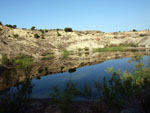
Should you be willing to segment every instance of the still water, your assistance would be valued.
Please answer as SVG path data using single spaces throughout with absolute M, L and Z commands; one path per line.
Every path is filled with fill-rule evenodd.
M 129 57 L 127 58 L 122 58 L 110 60 L 107 60 L 101 63 L 89 66 L 79 67 L 81 68 L 74 69 L 74 72 L 69 72 L 59 73 L 51 75 L 42 76 L 40 79 L 35 79 L 37 78 L 32 79 L 32 83 L 33 87 L 32 92 L 32 98 L 47 98 L 51 97 L 49 95 L 52 91 L 52 87 L 55 86 L 56 86 L 62 91 L 64 90 L 66 83 L 70 80 L 74 83 L 79 90 L 82 91 L 83 89 L 84 84 L 86 83 L 92 87 L 92 94 L 95 95 L 97 94 L 96 90 L 94 90 L 94 83 L 95 81 L 99 82 L 103 82 L 103 79 L 105 75 L 106 79 L 109 79 L 111 75 L 111 73 L 107 73 L 107 69 L 112 67 L 116 70 L 120 70 L 121 72 L 125 71 L 132 72 L 137 62 L 141 62 L 142 63 L 147 64 L 149 59 L 150 59 L 150 56 L 142 56 L 140 60 L 136 61 Z
M 92 91 L 92 96 L 95 97 L 99 94 L 98 93 L 94 85 L 95 82 L 103 83 L 104 77 L 108 80 L 109 80 L 112 74 L 113 73 L 107 73 L 107 68 L 112 68 L 116 71 L 124 72 L 125 71 L 129 72 L 133 72 L 135 66 L 138 62 L 142 63 L 146 65 L 150 62 L 150 54 L 146 52 L 147 53 L 139 52 L 141 53 L 133 52 L 126 52 L 120 53 L 122 52 L 119 52 L 115 53 L 99 53 L 94 55 L 93 53 L 92 53 L 87 56 L 70 56 L 69 58 L 65 59 L 59 59 L 53 60 L 53 63 L 49 61 L 45 61 L 49 63 L 50 64 L 46 65 L 49 69 L 50 70 L 47 69 L 51 74 L 46 74 L 40 73 L 40 75 L 36 76 L 35 71 L 36 72 L 38 72 L 38 69 L 36 64 L 30 74 L 27 74 L 28 76 L 35 74 L 34 76 L 32 76 L 31 85 L 33 86 L 32 91 L 31 97 L 34 98 L 40 98 L 38 99 L 46 98 L 50 98 L 50 95 L 53 91 L 53 86 L 57 86 L 62 93 L 65 88 L 67 82 L 70 81 L 74 84 L 75 84 L 76 87 L 81 93 L 84 89 L 84 85 L 87 84 L 91 87 Z M 5 95 L 12 92 L 14 93 L 20 84 L 21 83 L 26 80 L 26 76 L 21 72 L 23 71 L 18 70 L 12 71 L 14 70 L 7 70 L 0 74 L 0 96 Z M 45 63 L 40 63 L 41 64 L 38 66 L 44 65 L 45 67 Z M 57 61 L 59 65 L 54 65 Z M 81 100 L 79 96 L 77 98 Z M 53 73 L 57 73 L 56 74 L 52 74 Z M 19 72 L 19 74 L 16 73 Z M 34 70 L 37 69 L 36 71 Z

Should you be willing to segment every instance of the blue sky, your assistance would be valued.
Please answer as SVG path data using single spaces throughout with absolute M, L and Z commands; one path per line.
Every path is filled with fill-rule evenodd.
M 32 26 L 36 26 L 36 28 L 41 29 L 39 28 L 53 29 L 58 28 L 71 27 L 75 30 L 100 30 L 105 32 L 122 31 L 126 31 L 130 30 L 135 29 L 139 30 L 150 29 L 150 0 L 0 0 L 0 21 L 2 21 L 4 25 L 5 24 L 15 24 L 20 28 L 31 28 Z

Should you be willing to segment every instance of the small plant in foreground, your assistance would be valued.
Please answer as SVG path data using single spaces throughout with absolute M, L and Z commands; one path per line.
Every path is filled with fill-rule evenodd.
M 59 89 L 55 86 L 53 88 L 53 93 L 50 94 L 51 99 L 51 103 L 54 104 L 58 105 L 58 106 L 61 110 L 63 113 L 71 113 L 72 111 L 72 103 L 74 96 L 78 95 L 79 93 L 79 92 L 76 88 L 74 84 L 69 80 L 66 84 L 65 89 L 63 93 L 64 94 L 60 93 Z

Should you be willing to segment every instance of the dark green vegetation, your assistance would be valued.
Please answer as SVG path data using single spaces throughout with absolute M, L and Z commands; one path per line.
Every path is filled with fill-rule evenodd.
M 0 31 L 4 30 L 0 28 Z
M 32 25 L 31 30 L 35 30 L 35 26 L 33 26 Z
M 5 26 L 12 28 L 14 28 L 14 29 L 18 27 L 16 25 L 6 24 Z
M 43 33 L 41 36 L 42 39 L 45 39 L 45 37 Z
M 59 29 L 57 29 L 57 36 L 61 36 L 60 32 L 59 34 Z
M 48 32 L 48 30 L 45 30 L 45 32 Z
M 45 31 L 41 29 L 39 30 L 43 35 L 45 32 Z
M 48 52 L 50 53 L 42 54 L 43 57 L 42 60 L 53 60 L 51 59 L 55 58 L 54 53 Z
M 120 44 L 118 45 L 112 44 L 106 47 L 137 47 L 139 46 L 133 43 L 128 43 L 126 44 Z
M 68 70 L 69 73 L 73 73 L 76 72 L 76 68 L 72 68 Z
M 132 43 L 128 43 L 130 44 L 124 44 L 114 45 L 112 44 L 104 48 L 98 48 L 93 51 L 98 52 L 108 52 L 121 51 L 128 51 L 129 49 L 127 48 L 132 47 L 136 47 L 138 46 Z
M 14 39 L 15 38 L 18 38 L 20 36 L 17 34 L 13 34 Z
M 31 57 L 20 54 L 20 55 L 17 56 L 13 58 L 8 58 L 8 57 L 4 55 L 3 57 L 2 55 L 2 61 L 1 62 L 2 64 L 0 66 L 4 66 L 10 68 L 16 67 L 19 68 L 26 68 L 31 64 L 32 60 L 32 58 Z
M 87 47 L 84 48 L 85 51 L 89 51 L 89 48 Z
M 69 28 L 67 27 L 63 30 L 66 32 L 72 32 L 73 31 L 72 28 Z
M 131 31 L 135 32 L 138 30 L 134 29 Z
M 72 111 L 72 104 L 73 100 L 72 100 L 74 96 L 78 94 L 79 92 L 75 87 L 75 86 L 71 81 L 67 81 L 69 82 L 67 83 L 65 89 L 63 93 L 60 93 L 59 88 L 58 90 L 57 86 L 54 86 L 53 89 L 54 91 L 51 95 L 50 93 L 51 99 L 51 104 L 55 104 L 53 105 L 57 104 L 59 108 L 60 108 L 63 113 L 71 113 Z
M 147 36 L 147 34 L 141 34 L 138 36 L 142 37 Z
M 105 52 L 118 51 L 127 51 L 128 50 L 127 47 L 107 47 L 105 48 L 98 48 L 93 51 L 98 52 Z
M 64 50 L 63 51 L 63 58 L 67 58 L 68 56 L 72 54 L 72 51 Z
M 39 38 L 41 37 L 37 34 L 34 34 L 34 38 Z

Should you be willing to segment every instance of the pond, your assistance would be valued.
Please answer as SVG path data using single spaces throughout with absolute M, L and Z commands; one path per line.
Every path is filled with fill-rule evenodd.
M 41 76 L 33 77 L 31 81 L 32 87 L 33 85 L 32 92 L 32 98 L 40 98 L 38 99 L 46 98 L 50 98 L 50 93 L 52 93 L 53 89 L 52 91 L 53 86 L 57 86 L 60 91 L 63 91 L 67 82 L 70 81 L 76 86 L 78 90 L 82 91 L 84 88 L 84 84 L 88 84 L 91 88 L 93 97 L 95 97 L 98 95 L 96 90 L 94 87 L 94 83 L 97 82 L 103 83 L 103 80 L 105 76 L 107 81 L 111 76 L 111 73 L 108 73 L 107 70 L 109 68 L 114 68 L 114 70 L 124 72 L 124 71 L 131 72 L 132 72 L 137 62 L 140 62 L 147 65 L 150 58 L 150 57 L 149 53 L 139 53 L 141 54 L 134 53 L 130 54 L 124 53 L 118 53 L 114 55 L 115 54 L 106 53 L 106 56 L 103 52 L 103 54 L 99 54 L 93 57 L 92 61 L 90 56 L 89 55 L 90 59 L 88 59 L 88 56 L 84 57 L 85 59 L 81 61 L 80 62 L 80 65 L 75 64 L 81 60 L 81 58 L 81 56 L 79 57 L 80 59 L 76 60 L 74 59 L 74 56 L 70 56 L 71 60 L 75 60 L 71 65 L 68 64 L 68 59 L 65 59 L 68 65 L 66 67 L 68 66 L 68 68 L 65 68 L 65 64 L 63 68 L 62 69 L 62 65 L 58 66 L 60 70 L 56 69 L 58 71 L 53 73 L 56 73 L 54 74 L 51 72 L 50 73 L 52 74 L 43 74 L 43 76 Z M 4 94 L 16 89 L 16 85 L 18 84 L 12 85 L 15 83 L 13 82 L 9 85 L 9 88 L 3 88 L 3 91 L 2 89 L 1 94 Z M 80 96 L 79 98 L 78 96 L 77 99 L 81 100 Z M 51 71 L 54 71 L 52 70 L 55 67 L 50 67 L 52 68 Z M 99 60 L 95 60 L 94 58 L 98 59 Z
M 33 98 L 47 98 L 51 97 L 48 95 L 50 94 L 52 90 L 52 86 L 57 86 L 60 90 L 64 91 L 62 90 L 64 89 L 66 84 L 69 80 L 76 85 L 77 89 L 79 89 L 81 92 L 83 89 L 83 87 L 85 83 L 89 84 L 92 88 L 93 89 L 94 89 L 94 82 L 103 82 L 104 75 L 108 80 L 110 77 L 112 75 L 107 72 L 108 67 L 109 68 L 114 68 L 114 70 L 118 70 L 132 72 L 133 68 L 134 68 L 137 61 L 131 61 L 133 59 L 129 58 L 120 58 L 118 59 L 103 61 L 105 62 L 101 63 L 89 66 L 81 67 L 82 68 L 77 68 L 75 72 L 72 73 L 68 72 L 61 73 L 50 75 L 45 76 L 40 78 L 41 79 L 33 79 L 32 82 L 33 86 L 34 84 L 32 95 Z M 143 56 L 140 62 L 146 64 L 147 62 L 150 58 L 150 56 Z M 93 90 L 92 95 L 96 95 L 96 91 Z M 131 62 L 129 63 L 130 60 Z

